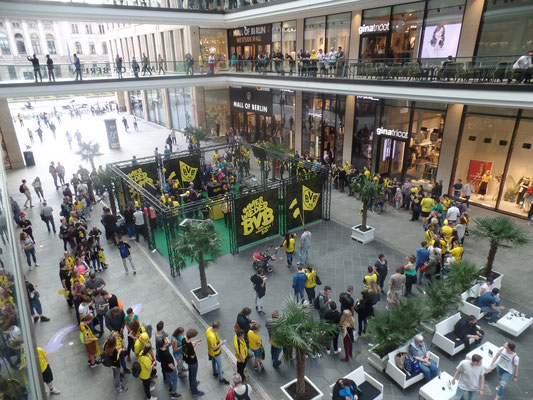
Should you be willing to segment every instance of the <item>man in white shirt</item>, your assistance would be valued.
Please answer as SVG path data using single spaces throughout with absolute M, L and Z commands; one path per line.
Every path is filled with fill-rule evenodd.
M 517 72 L 521 75 L 517 81 L 518 83 L 523 82 L 528 84 L 531 79 L 533 63 L 532 61 L 533 57 L 533 51 L 529 51 L 526 55 L 521 56 L 515 63 L 512 68 L 513 72 Z
M 450 222 L 456 223 L 458 218 L 460 215 L 460 211 L 454 202 L 454 204 L 448 209 L 447 213 L 447 217 L 449 223 Z
M 233 376 L 231 388 L 234 391 L 235 395 L 240 396 L 237 398 L 247 399 L 251 398 L 249 396 L 252 392 L 252 388 L 250 385 L 242 383 L 242 379 L 240 375 L 236 374 Z
M 133 215 L 134 217 L 135 227 L 136 237 L 136 241 L 139 242 L 139 234 L 141 233 L 145 239 L 146 241 L 147 239 L 146 230 L 145 226 L 144 215 L 139 206 L 137 206 L 135 211 Z
M 336 63 L 336 58 L 337 54 L 333 47 L 331 47 L 327 57 L 328 59 L 329 76 L 334 76 L 333 70 L 334 70 Z
M 461 400 L 465 394 L 467 399 L 472 400 L 476 393 L 481 397 L 483 393 L 485 368 L 482 365 L 482 357 L 475 353 L 469 361 L 468 359 L 461 361 L 452 380 L 452 385 L 454 385 L 456 380 L 459 380 L 456 393 L 451 400 Z

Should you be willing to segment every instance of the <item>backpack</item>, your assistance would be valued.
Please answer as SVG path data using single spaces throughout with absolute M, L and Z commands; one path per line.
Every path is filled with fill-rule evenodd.
M 152 330 L 153 330 L 151 325 L 144 325 L 145 331 L 148 335 L 150 339 L 152 335 Z
M 141 372 L 141 368 L 140 364 L 137 360 L 135 361 L 134 361 L 132 365 L 131 370 L 133 377 L 138 378 Z
M 19 192 L 23 194 L 25 193 L 24 185 L 22 183 L 19 187 Z
M 106 367 L 112 367 L 113 363 L 111 357 L 105 353 L 105 350 L 102 354 L 101 359 L 101 363 Z M 105 348 L 105 343 L 104 346 Z
M 313 304 L 315 309 L 320 310 L 321 306 L 320 308 L 320 297 L 323 295 L 319 294 L 314 300 Z

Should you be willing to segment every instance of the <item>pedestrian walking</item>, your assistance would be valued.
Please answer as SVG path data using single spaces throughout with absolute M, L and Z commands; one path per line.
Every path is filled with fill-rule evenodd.
M 52 161 L 49 167 L 49 172 L 51 175 L 53 179 L 56 190 L 60 189 L 59 188 L 58 183 L 58 173 L 53 161 Z
M 129 128 L 127 120 L 125 116 L 123 116 L 122 121 L 123 124 L 126 132 L 128 132 L 128 128 Z
M 352 351 L 353 347 L 352 343 L 353 331 L 355 324 L 355 320 L 350 311 L 346 310 L 341 314 L 340 324 L 342 329 L 342 333 L 341 333 L 343 341 L 345 353 L 345 357 L 339 361 L 348 362 L 352 355 Z
M 293 277 L 293 281 L 292 286 L 296 300 L 297 301 L 304 302 L 304 294 L 305 284 L 307 280 L 307 277 L 303 270 L 303 266 L 302 265 L 298 265 L 298 269 L 296 274 Z
M 173 142 L 172 144 L 172 139 L 170 134 L 169 133 L 168 137 L 167 137 L 165 142 L 168 147 L 171 153 L 173 151 L 172 146 Z
M 70 132 L 66 131 L 65 136 L 67 140 L 69 147 L 70 150 L 72 150 L 72 136 L 68 133 Z
M 41 347 L 37 347 L 37 351 L 39 360 L 40 367 L 44 383 L 48 386 L 51 395 L 59 395 L 61 392 L 53 387 L 53 374 L 49 362 L 48 354 Z
M 33 236 L 32 228 L 32 224 L 30 220 L 26 218 L 26 216 L 22 211 L 20 214 L 20 221 L 19 225 L 24 233 L 26 233 L 31 239 L 35 244 L 35 240 Z
M 2 239 L 3 244 L 6 245 L 6 242 L 9 242 L 9 236 L 7 230 L 7 221 L 6 216 L 2 210 L 0 210 L 0 235 Z
M 123 59 L 117 54 L 116 58 L 115 59 L 115 66 L 117 74 L 119 79 L 122 79 L 123 77 L 123 69 L 122 71 L 123 65 Z
M 37 285 L 32 283 L 25 278 L 25 284 L 27 292 L 30 308 L 31 315 L 35 324 L 40 319 L 41 322 L 47 322 L 51 320 L 42 314 L 42 306 L 40 300 L 40 295 L 37 290 Z
M 74 135 L 74 137 L 77 141 L 79 147 L 80 146 L 81 148 L 82 141 L 82 137 L 81 132 L 77 129 Z
M 27 204 L 29 203 L 30 207 L 33 207 L 32 203 L 32 199 L 30 190 L 25 179 L 24 180 L 23 178 L 22 183 L 19 188 L 19 192 L 25 195 L 26 199 L 25 203 L 24 204 L 24 208 L 26 209 L 28 208 Z
M 56 233 L 55 222 L 54 224 L 53 213 L 53 209 L 52 207 L 48 205 L 46 201 L 45 200 L 42 204 L 41 212 L 40 214 L 41 218 L 46 225 L 49 233 L 51 231 L 50 226 L 51 225 L 54 234 Z
M 285 248 L 287 260 L 287 266 L 289 269 L 292 265 L 293 256 L 295 248 L 295 240 L 296 234 L 292 233 L 294 234 L 287 233 L 284 240 L 281 245 L 275 248 L 276 252 L 282 245 Z
M 117 247 L 119 250 L 123 265 L 126 272 L 128 274 L 127 260 L 129 260 L 134 276 L 136 273 L 135 266 L 134 266 L 130 252 L 131 247 L 127 241 L 125 241 L 120 237 L 119 236 L 119 241 L 117 245 Z
M 158 74 L 160 75 L 162 71 L 163 75 L 165 75 L 166 74 L 165 69 L 165 61 L 161 55 L 160 53 L 158 56 L 158 62 L 157 60 L 158 66 Z
M 305 285 L 305 290 L 307 294 L 309 303 L 313 304 L 315 297 L 315 289 L 317 285 L 317 272 L 309 265 L 307 265 L 305 273 L 307 278 Z
M 150 75 L 151 77 L 152 73 L 150 69 L 148 57 L 143 52 L 141 60 L 142 62 L 142 75 L 145 76 L 145 74 L 147 71 Z
M 481 397 L 483 393 L 485 368 L 482 365 L 482 356 L 475 354 L 470 359 L 466 359 L 460 362 L 452 379 L 452 384 L 453 386 L 458 379 L 458 386 L 455 394 L 450 400 L 462 400 L 466 394 L 467 400 L 472 400 L 477 393 Z
M 136 210 L 133 214 L 134 222 L 135 224 L 136 242 L 139 242 L 139 234 L 143 234 L 142 235 L 146 242 L 147 241 L 148 241 L 147 231 L 146 226 L 146 224 L 143 212 L 139 206 L 138 207 L 137 205 Z
M 266 283 L 267 277 L 263 275 L 263 268 L 258 268 L 257 273 L 251 276 L 250 281 L 252 282 L 255 293 L 255 299 L 256 311 L 261 315 L 265 314 L 262 307 L 262 300 L 266 293 Z
M 273 367 L 276 368 L 282 363 L 279 360 L 282 348 L 276 345 L 272 338 L 272 333 L 275 325 L 279 317 L 279 310 L 274 310 L 271 315 L 271 318 L 267 319 L 265 326 L 268 332 L 269 336 L 269 341 L 271 345 L 271 355 Z
M 27 128 L 28 135 L 31 143 L 34 143 L 34 139 L 32 131 L 31 132 L 30 128 Z
M 40 70 L 40 66 L 39 59 L 35 56 L 37 55 L 33 54 L 33 57 L 27 56 L 28 61 L 29 61 L 32 63 L 35 80 L 35 82 L 38 82 L 38 75 L 41 83 L 42 83 L 42 75 Z
M 13 214 L 14 219 L 16 224 L 20 226 L 20 216 L 21 212 L 20 207 L 16 201 L 10 196 L 9 198 L 11 207 L 11 210 Z
M 299 261 L 301 265 L 307 266 L 309 261 L 309 252 L 311 245 L 311 241 L 312 235 L 310 231 L 309 232 L 308 227 L 304 227 L 304 231 L 301 236 L 300 241 L 300 246 Z
M 54 63 L 52 58 L 47 53 L 46 58 L 47 69 L 49 80 L 50 83 L 53 80 L 55 82 Z
M 176 133 L 174 128 L 172 128 L 171 131 L 171 135 L 172 143 L 173 145 L 177 145 Z
M 139 65 L 135 58 L 136 57 L 132 57 L 132 60 L 131 65 L 134 75 L 135 78 L 139 78 Z
M 75 81 L 82 80 L 81 63 L 79 57 L 75 54 L 73 54 L 73 62 L 75 69 Z
M 32 183 L 34 190 L 38 197 L 40 202 L 45 200 L 41 182 L 39 177 L 36 177 Z
M 221 326 L 221 322 L 215 322 L 206 331 L 206 335 L 208 351 L 208 355 L 211 361 L 212 365 L 213 376 L 218 378 L 219 382 L 225 384 L 230 384 L 224 377 L 222 367 L 222 360 L 221 347 L 227 342 L 224 340 L 221 341 L 219 337 L 218 332 Z
M 500 399 L 503 395 L 510 381 L 517 383 L 519 364 L 519 358 L 515 350 L 515 343 L 511 342 L 506 342 L 498 351 L 494 357 L 489 367 L 489 374 L 496 366 L 499 379 L 499 385 L 497 388 L 497 393 L 494 400 Z
M 137 131 L 138 131 L 138 123 L 136 117 L 134 116 L 133 122 L 134 130 Z M 134 157 L 135 159 L 135 156 Z

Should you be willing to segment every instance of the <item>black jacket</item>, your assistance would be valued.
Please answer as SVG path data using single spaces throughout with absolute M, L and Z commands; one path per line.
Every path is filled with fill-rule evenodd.
M 467 335 L 475 335 L 477 331 L 478 330 L 476 325 L 474 324 L 470 324 L 468 320 L 468 317 L 463 317 L 455 324 L 454 331 L 457 336 L 463 340 L 466 340 Z
M 340 379 L 335 383 L 332 394 L 332 399 L 335 400 L 345 400 L 345 398 L 344 397 L 339 395 L 339 391 L 342 389 L 339 383 Z M 352 395 L 358 395 L 358 396 L 362 393 L 361 391 L 353 380 L 351 380 L 343 378 L 342 380 L 349 383 L 348 387 L 350 387 Z
M 115 331 L 120 333 L 121 329 L 124 327 L 125 323 L 125 316 L 124 311 L 120 310 L 122 311 L 115 317 L 113 314 L 111 308 L 105 315 L 105 324 L 107 328 L 111 331 Z

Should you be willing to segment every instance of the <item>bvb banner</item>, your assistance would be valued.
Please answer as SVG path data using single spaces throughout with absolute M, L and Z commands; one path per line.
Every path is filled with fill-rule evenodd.
M 317 176 L 308 180 L 291 184 L 287 188 L 286 205 L 285 209 L 287 213 L 286 221 L 287 225 L 287 231 L 320 219 L 322 218 L 322 187 L 323 181 L 321 176 Z
M 278 234 L 279 230 L 279 201 L 277 188 L 263 192 L 254 194 L 244 197 L 235 200 L 234 204 L 236 223 L 236 228 L 237 246 L 241 247 L 269 237 Z
M 199 190 L 201 185 L 200 176 L 200 157 L 198 155 L 194 155 L 173 159 L 163 161 L 165 178 L 166 179 L 173 179 L 179 181 L 179 187 L 185 188 L 190 185 L 188 184 L 193 181 L 196 190 Z
M 157 166 L 155 161 L 149 163 L 129 166 L 121 168 L 121 171 L 130 177 L 134 181 L 142 187 L 144 187 L 146 183 L 154 184 L 154 182 L 158 180 Z

